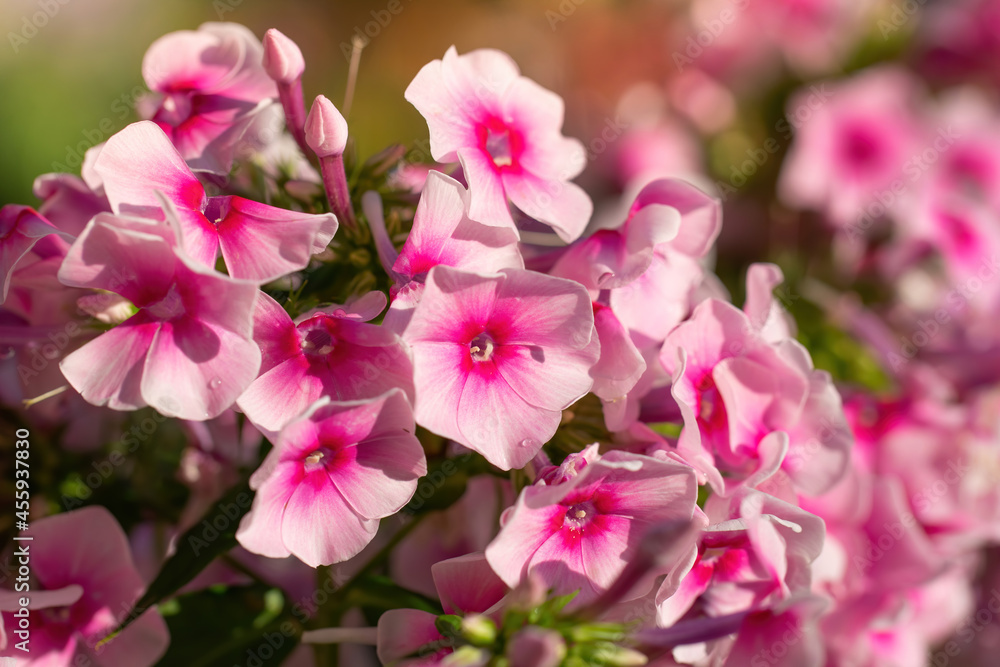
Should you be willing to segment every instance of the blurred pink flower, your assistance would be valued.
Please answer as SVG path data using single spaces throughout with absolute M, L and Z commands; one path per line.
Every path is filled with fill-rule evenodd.
M 263 68 L 263 48 L 260 41 L 244 26 L 233 23 L 208 22 L 195 31 L 186 30 L 170 33 L 159 38 L 148 49 L 142 62 L 142 75 L 152 93 L 138 102 L 139 115 L 156 123 L 167 135 L 182 157 L 195 169 L 222 175 L 229 173 L 239 141 L 262 107 L 278 95 L 277 87 Z
M 0 591 L 0 656 L 15 657 L 16 664 L 34 667 L 71 667 L 98 662 L 105 667 L 150 667 L 163 655 L 169 642 L 167 626 L 155 608 L 144 613 L 119 635 L 101 647 L 96 646 L 123 621 L 146 586 L 134 565 L 127 538 L 115 518 L 103 507 L 94 506 L 35 520 L 31 526 L 32 541 L 17 542 L 20 548 L 28 550 L 33 581 L 30 594 L 6 590 Z M 22 597 L 29 597 L 30 630 L 25 637 L 18 637 L 18 621 L 13 612 L 21 608 L 17 600 Z M 26 652 L 15 647 L 23 639 L 28 639 Z

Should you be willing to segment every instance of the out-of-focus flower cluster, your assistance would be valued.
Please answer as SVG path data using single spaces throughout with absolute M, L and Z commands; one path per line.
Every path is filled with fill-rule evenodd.
M 342 112 L 325 95 L 306 106 L 301 83 L 306 60 L 292 39 L 272 29 L 260 40 L 243 26 L 218 22 L 164 36 L 151 46 L 141 66 L 148 88 L 135 122 L 88 152 L 80 174 L 44 174 L 34 182 L 39 206 L 7 205 L 0 212 L 2 421 L 33 434 L 33 478 L 52 480 L 31 502 L 31 651 L 26 653 L 14 578 L 0 581 L 0 655 L 48 666 L 186 664 L 189 637 L 219 627 L 214 664 L 311 664 L 370 664 L 513 667 L 657 666 L 918 667 L 978 651 L 1000 606 L 988 549 L 1000 539 L 1000 201 L 1000 123 L 995 76 L 966 33 L 995 51 L 991 2 L 928 8 L 903 63 L 856 66 L 890 59 L 918 3 L 697 0 L 678 21 L 667 84 L 636 87 L 619 104 L 624 126 L 608 152 L 563 135 L 564 99 L 530 79 L 500 50 L 448 51 L 420 70 L 402 95 L 428 122 L 430 156 L 394 146 L 361 161 Z M 747 232 L 761 212 L 822 243 L 804 259 L 782 245 L 742 264 L 728 263 L 727 234 L 760 248 Z M 768 113 L 746 111 L 756 94 L 786 108 L 756 145 Z

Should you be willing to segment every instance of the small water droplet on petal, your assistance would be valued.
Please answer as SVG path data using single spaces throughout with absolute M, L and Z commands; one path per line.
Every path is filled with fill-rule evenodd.
M 211 380 L 209 384 L 210 388 L 215 389 L 221 386 L 222 382 L 221 378 L 216 377 Z

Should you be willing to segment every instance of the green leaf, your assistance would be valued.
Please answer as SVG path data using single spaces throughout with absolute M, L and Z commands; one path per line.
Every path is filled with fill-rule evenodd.
M 248 586 L 230 587 L 216 587 L 180 596 L 161 607 L 171 635 L 171 645 L 157 666 L 213 667 L 217 665 L 252 664 L 260 667 L 279 666 L 297 645 L 302 631 L 301 624 L 293 617 L 281 591 L 261 584 Z
M 165 562 L 154 580 L 129 614 L 117 629 L 100 643 L 107 641 L 129 625 L 148 609 L 172 595 L 196 576 L 218 556 L 227 552 L 237 544 L 235 534 L 241 519 L 251 507 L 254 494 L 246 480 L 231 489 L 224 497 L 214 504 L 201 520 L 186 532 L 177 540 L 175 553 Z

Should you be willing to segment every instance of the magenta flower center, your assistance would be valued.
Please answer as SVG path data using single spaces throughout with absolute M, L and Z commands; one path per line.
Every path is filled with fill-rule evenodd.
M 157 115 L 157 120 L 176 127 L 188 120 L 192 112 L 192 105 L 190 93 L 169 93 L 165 97 Z
M 597 512 L 594 504 L 590 501 L 586 501 L 572 505 L 568 508 L 565 515 L 563 525 L 571 530 L 581 531 L 592 521 Z
M 150 305 L 146 308 L 149 313 L 158 319 L 168 321 L 185 314 L 186 310 L 183 301 L 178 293 L 176 285 L 172 285 L 165 297 L 159 301 Z
M 501 129 L 488 129 L 485 146 L 495 165 L 499 167 L 510 166 L 513 162 L 510 133 L 508 128 L 504 127 Z
M 307 473 L 322 469 L 327 468 L 335 462 L 336 458 L 336 452 L 324 446 L 321 446 L 307 454 L 303 461 L 304 468 Z
M 317 317 L 302 323 L 299 327 L 300 345 L 303 352 L 316 356 L 327 356 L 335 349 L 337 341 L 323 317 Z
M 479 362 L 489 361 L 492 357 L 495 346 L 494 342 L 488 334 L 482 333 L 472 339 L 469 344 L 470 355 L 473 360 Z
M 210 197 L 204 208 L 203 215 L 213 224 L 217 226 L 228 216 L 230 207 L 231 197 Z

